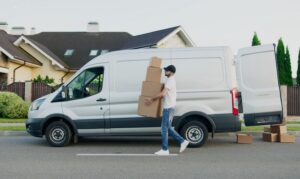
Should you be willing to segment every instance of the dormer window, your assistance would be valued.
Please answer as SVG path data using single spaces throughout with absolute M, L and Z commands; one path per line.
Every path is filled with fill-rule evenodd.
M 64 56 L 70 56 L 74 53 L 74 49 L 67 49 L 64 54 Z
M 102 55 L 109 52 L 109 50 L 102 50 L 101 52 L 101 56 Z
M 97 49 L 93 49 L 92 51 L 91 49 L 89 56 L 96 56 L 98 54 L 98 50 Z

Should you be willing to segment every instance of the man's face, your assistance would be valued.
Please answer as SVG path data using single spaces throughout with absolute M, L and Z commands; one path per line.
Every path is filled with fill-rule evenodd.
M 170 77 L 172 72 L 168 71 L 165 71 L 165 75 L 166 77 Z

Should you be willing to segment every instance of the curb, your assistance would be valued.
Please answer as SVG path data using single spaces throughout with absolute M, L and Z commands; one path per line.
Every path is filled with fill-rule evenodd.
M 29 136 L 29 134 L 25 131 L 0 131 L 0 136 Z
M 30 136 L 30 134 L 29 134 L 25 131 L 0 131 L 0 136 Z M 237 135 L 238 133 L 242 133 L 251 134 L 253 136 L 261 136 L 263 132 L 238 132 L 234 133 L 216 133 L 215 136 L 228 136 L 232 137 Z M 290 131 L 292 132 L 288 132 L 288 133 L 296 136 L 296 137 L 300 137 L 300 131 Z
M 217 136 L 235 136 L 239 133 L 249 134 L 253 136 L 262 136 L 262 133 L 264 132 L 237 132 L 235 133 L 218 133 L 214 135 Z M 295 135 L 296 137 L 300 137 L 300 131 L 288 131 L 288 134 Z

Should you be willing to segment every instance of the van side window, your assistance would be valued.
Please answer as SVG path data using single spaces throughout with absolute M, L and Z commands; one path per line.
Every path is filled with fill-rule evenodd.
M 67 85 L 67 94 L 68 100 L 80 99 L 83 98 L 94 95 L 102 91 L 104 72 L 104 68 L 103 67 L 99 67 L 97 68 L 91 68 L 86 70 L 81 73 L 75 78 L 74 78 L 72 82 Z

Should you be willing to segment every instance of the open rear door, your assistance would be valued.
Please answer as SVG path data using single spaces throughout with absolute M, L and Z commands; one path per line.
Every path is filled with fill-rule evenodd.
M 282 122 L 282 107 L 281 96 L 278 78 L 277 67 L 277 63 L 275 55 L 275 45 L 262 45 L 258 46 L 240 49 L 238 53 L 236 68 L 238 85 L 238 89 L 241 93 L 243 110 L 245 123 L 246 126 L 262 125 L 273 124 L 277 124 Z

